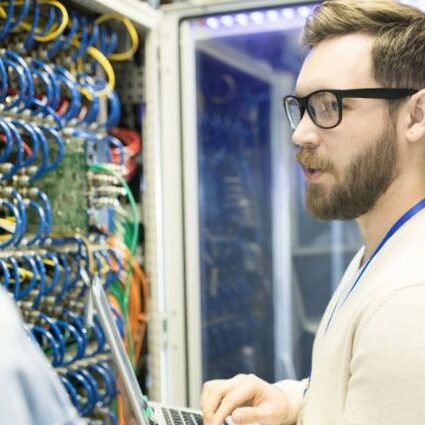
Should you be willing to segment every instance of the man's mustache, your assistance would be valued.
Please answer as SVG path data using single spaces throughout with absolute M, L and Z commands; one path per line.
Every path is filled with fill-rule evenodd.
M 308 148 L 300 148 L 297 153 L 296 158 L 300 165 L 305 168 L 314 169 L 319 169 L 322 171 L 326 171 L 331 172 L 334 168 L 333 164 L 330 160 L 323 158 L 319 158 L 316 153 L 312 149 Z

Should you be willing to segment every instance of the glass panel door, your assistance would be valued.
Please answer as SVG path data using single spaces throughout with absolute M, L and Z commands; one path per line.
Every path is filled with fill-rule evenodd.
M 349 260 L 361 243 L 354 223 L 320 223 L 306 215 L 303 204 L 304 183 L 294 159 L 295 150 L 290 140 L 291 136 L 281 105 L 281 96 L 292 92 L 298 72 L 306 52 L 300 48 L 298 40 L 303 25 L 314 4 L 257 9 L 186 20 L 181 43 L 192 50 L 191 61 L 183 60 L 183 78 L 191 78 L 186 72 L 190 67 L 196 82 L 193 95 L 182 93 L 186 102 L 192 102 L 192 116 L 183 120 L 191 126 L 195 121 L 194 138 L 195 164 L 185 160 L 184 167 L 196 167 L 196 193 L 198 217 L 197 241 L 193 241 L 198 247 L 199 290 L 202 380 L 230 377 L 238 373 L 254 373 L 269 381 L 290 377 L 301 377 L 309 374 L 312 341 L 318 321 Z M 187 293 L 195 289 L 188 286 Z

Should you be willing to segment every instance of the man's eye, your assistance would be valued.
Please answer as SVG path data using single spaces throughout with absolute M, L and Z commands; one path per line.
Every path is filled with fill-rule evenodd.
M 338 103 L 336 102 L 325 102 L 321 104 L 321 112 L 325 112 L 328 113 L 333 112 L 338 110 Z

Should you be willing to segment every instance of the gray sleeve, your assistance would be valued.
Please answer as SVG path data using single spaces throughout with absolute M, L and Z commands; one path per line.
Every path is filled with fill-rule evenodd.
M 354 342 L 347 396 L 344 411 L 344 425 L 398 425 L 402 424 L 423 425 L 425 414 L 425 285 L 416 285 L 399 290 L 386 299 L 363 324 Z
M 30 338 L 26 332 L 18 311 L 10 297 L 1 287 L 0 289 L 0 425 L 78 425 L 86 422 L 80 419 L 56 373 L 37 345 Z

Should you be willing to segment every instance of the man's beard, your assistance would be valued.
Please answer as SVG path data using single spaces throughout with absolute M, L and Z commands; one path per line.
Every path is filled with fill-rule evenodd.
M 389 187 L 397 175 L 398 154 L 396 140 L 396 131 L 391 123 L 389 128 L 379 137 L 375 143 L 356 156 L 350 163 L 343 175 L 337 176 L 332 162 L 315 158 L 314 150 L 307 148 L 301 148 L 297 155 L 297 160 L 306 167 L 316 168 L 334 175 L 337 181 L 329 191 L 321 183 L 307 183 L 305 198 L 307 211 L 314 217 L 323 220 L 330 220 L 334 219 L 349 220 L 359 217 L 371 211 L 380 197 Z

